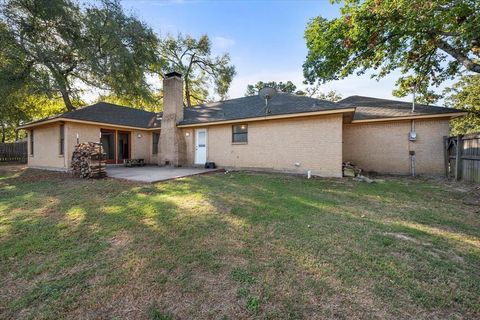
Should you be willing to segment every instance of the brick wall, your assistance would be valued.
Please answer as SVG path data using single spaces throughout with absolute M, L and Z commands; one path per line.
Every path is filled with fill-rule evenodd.
M 166 165 L 167 163 L 172 166 L 183 166 L 187 163 L 186 146 L 185 138 L 181 129 L 177 128 L 177 124 L 183 120 L 183 80 L 178 76 L 175 75 L 166 77 L 163 81 L 164 100 L 163 103 L 163 111 L 161 123 L 161 130 L 159 143 L 161 152 L 158 157 L 158 165 Z
M 309 169 L 314 174 L 327 177 L 341 177 L 342 150 L 342 115 L 333 115 L 329 116 L 252 122 L 238 122 L 248 124 L 248 144 L 232 144 L 232 125 L 208 126 L 207 161 L 212 161 L 222 167 L 247 168 L 257 168 L 279 170 L 290 172 L 306 173 Z M 190 154 L 189 158 L 193 158 Z
M 158 163 L 152 157 L 152 135 L 150 131 L 126 129 L 118 127 L 113 127 L 69 122 L 65 122 L 65 155 L 58 154 L 60 149 L 59 144 L 60 133 L 59 129 L 60 123 L 51 124 L 34 128 L 34 155 L 31 157 L 29 152 L 28 166 L 35 167 L 57 169 L 66 170 L 70 168 L 71 158 L 74 148 L 77 142 L 77 132 L 79 137 L 79 142 L 99 142 L 101 128 L 129 132 L 131 136 L 131 158 L 143 158 L 148 163 Z
M 29 130 L 28 143 L 28 164 L 30 167 L 49 168 L 53 168 L 62 170 L 66 170 L 68 161 L 68 155 L 60 155 L 60 125 L 58 124 L 49 124 L 33 128 L 34 134 L 34 151 L 33 155 L 31 154 L 30 143 L 31 136 Z M 65 133 L 66 135 L 66 128 Z
M 449 123 L 447 118 L 441 120 L 415 120 L 415 130 L 417 134 L 417 141 L 409 143 L 408 134 L 411 129 L 411 121 L 379 122 L 360 124 L 348 124 L 344 126 L 343 141 L 343 160 L 352 162 L 365 170 L 383 173 L 402 174 L 411 174 L 409 150 L 413 150 L 416 154 L 416 173 L 428 175 L 442 175 L 444 171 L 443 136 L 447 136 L 449 131 Z

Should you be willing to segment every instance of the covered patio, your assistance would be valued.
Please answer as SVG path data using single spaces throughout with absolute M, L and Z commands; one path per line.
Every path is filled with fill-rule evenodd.
M 219 170 L 217 169 L 213 169 L 178 167 L 162 167 L 156 166 L 132 167 L 126 167 L 119 165 L 107 165 L 107 176 L 113 178 L 142 182 L 151 183 L 158 182 L 206 173 Z

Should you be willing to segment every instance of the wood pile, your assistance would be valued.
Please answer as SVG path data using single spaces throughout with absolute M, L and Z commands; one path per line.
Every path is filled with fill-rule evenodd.
M 71 163 L 73 175 L 77 177 L 84 178 L 101 178 L 106 177 L 106 155 L 103 151 L 102 145 L 100 143 L 88 142 L 86 143 L 81 143 L 76 145 L 72 155 L 72 163 Z
M 342 164 L 342 168 L 343 176 L 346 177 L 356 177 L 362 174 L 362 170 L 354 164 L 349 162 L 343 162 Z
M 342 164 L 342 168 L 343 176 L 346 177 L 353 177 L 353 180 L 361 182 L 374 183 L 383 183 L 384 181 L 385 180 L 379 179 L 372 179 L 363 175 L 362 174 L 362 169 L 361 169 L 354 164 L 349 162 L 343 162 Z

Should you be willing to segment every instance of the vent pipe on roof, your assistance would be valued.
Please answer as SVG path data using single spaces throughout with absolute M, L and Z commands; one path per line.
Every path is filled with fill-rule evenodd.
M 413 96 L 412 107 L 412 113 L 415 112 L 415 108 L 416 92 L 414 88 L 413 92 Z

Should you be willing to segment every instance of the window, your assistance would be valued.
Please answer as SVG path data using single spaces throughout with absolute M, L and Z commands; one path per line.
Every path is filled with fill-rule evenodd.
M 241 124 L 243 125 L 233 125 L 232 128 L 232 143 L 247 143 L 248 141 L 248 126 L 245 124 Z
M 152 141 L 152 154 L 158 154 L 158 145 L 159 141 L 160 133 L 154 132 L 152 136 L 153 140 Z
M 59 137 L 60 135 L 59 144 L 59 153 L 60 155 L 64 155 L 64 124 L 61 124 L 60 126 L 60 130 Z
M 34 151 L 34 130 L 30 130 L 30 155 L 32 155 L 33 157 Z

